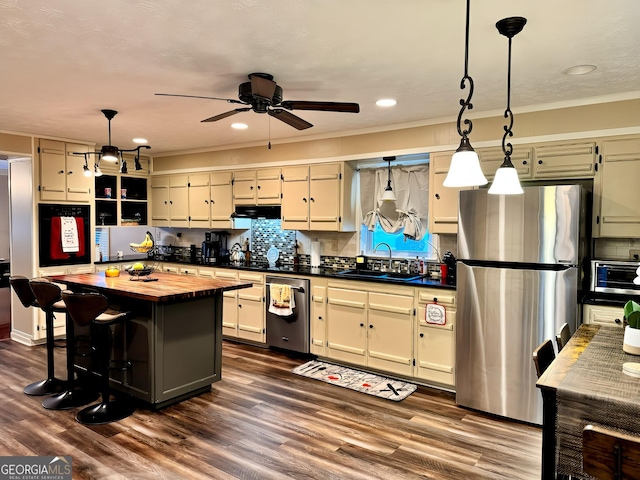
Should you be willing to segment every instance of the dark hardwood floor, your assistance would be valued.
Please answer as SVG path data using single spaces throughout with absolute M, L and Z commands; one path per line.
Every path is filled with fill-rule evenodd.
M 12 341 L 3 341 L 0 345 L 0 455 L 72 455 L 74 479 L 268 479 L 284 478 L 305 479 L 540 479 L 541 432 L 539 428 L 506 421 L 457 407 L 452 394 L 422 387 L 402 402 L 392 402 L 292 374 L 290 370 L 306 361 L 261 348 L 226 342 L 223 349 L 223 380 L 212 385 L 212 391 L 157 412 L 139 409 L 130 417 L 117 423 L 92 427 L 83 426 L 74 420 L 75 411 L 49 411 L 40 406 L 42 398 L 28 397 L 21 392 L 25 384 L 43 377 L 45 370 L 45 347 L 29 348 Z M 64 379 L 64 349 L 56 349 L 56 369 Z

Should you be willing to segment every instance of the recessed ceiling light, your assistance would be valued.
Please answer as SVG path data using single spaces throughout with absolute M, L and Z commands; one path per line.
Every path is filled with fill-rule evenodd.
M 376 100 L 376 105 L 383 107 L 388 107 L 396 105 L 396 100 L 392 99 L 381 99 L 377 101 Z
M 147 139 L 143 138 L 135 138 L 134 137 L 133 142 L 139 144 L 144 144 L 148 143 Z
M 566 68 L 567 69 L 562 70 L 562 73 L 568 75 L 582 75 L 590 73 L 597 69 L 597 66 L 593 65 L 588 65 L 578 65 Z
M 231 124 L 231 127 L 235 129 L 247 129 L 248 127 L 248 125 L 244 123 L 235 123 Z

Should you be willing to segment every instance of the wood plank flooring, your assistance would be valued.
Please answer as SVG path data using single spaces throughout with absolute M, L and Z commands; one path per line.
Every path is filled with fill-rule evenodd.
M 389 401 L 292 374 L 291 370 L 307 360 L 251 346 L 224 342 L 222 380 L 212 385 L 212 391 L 157 412 L 139 408 L 131 417 L 113 424 L 89 427 L 77 423 L 74 418 L 75 411 L 50 411 L 40 407 L 41 398 L 25 396 L 22 391 L 25 384 L 43 377 L 46 369 L 44 347 L 29 348 L 12 341 L 3 341 L 0 345 L 0 455 L 72 455 L 74 479 L 369 479 L 540 479 L 541 432 L 539 428 L 506 421 L 457 407 L 452 394 L 422 387 L 402 402 Z M 56 349 L 56 369 L 64 379 L 64 349 Z

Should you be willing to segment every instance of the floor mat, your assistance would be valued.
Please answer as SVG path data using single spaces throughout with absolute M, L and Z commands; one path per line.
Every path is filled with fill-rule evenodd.
M 417 385 L 402 381 L 337 365 L 315 360 L 306 363 L 293 369 L 293 373 L 364 393 L 375 396 L 395 401 L 401 401 L 412 393 L 417 389 Z

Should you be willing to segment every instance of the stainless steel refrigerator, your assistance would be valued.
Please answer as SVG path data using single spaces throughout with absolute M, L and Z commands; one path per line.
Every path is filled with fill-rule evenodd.
M 567 321 L 573 333 L 580 322 L 579 293 L 582 287 L 584 266 L 583 259 L 588 250 L 586 215 L 588 206 L 586 189 L 579 185 L 557 185 L 538 187 L 524 187 L 524 195 L 489 195 L 486 189 L 460 191 L 458 235 L 456 348 L 456 401 L 459 405 L 534 424 L 542 424 L 542 397 L 535 384 L 537 378 L 532 358 L 532 351 L 544 340 L 553 339 L 560 326 Z

